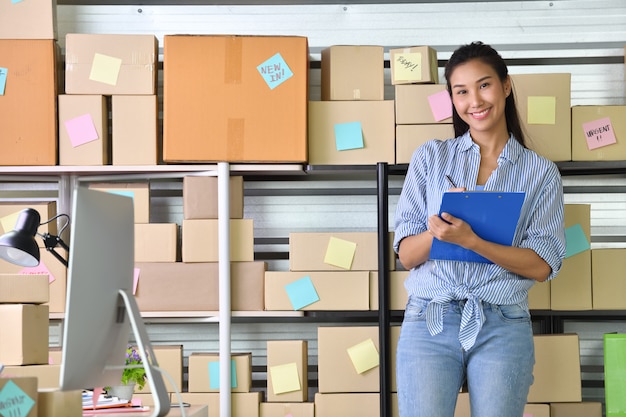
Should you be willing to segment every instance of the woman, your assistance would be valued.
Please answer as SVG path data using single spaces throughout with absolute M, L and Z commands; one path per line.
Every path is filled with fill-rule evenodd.
M 443 141 L 432 140 L 418 148 L 412 157 L 396 211 L 394 247 L 401 263 L 410 273 L 405 284 L 409 297 L 397 350 L 397 379 L 400 417 L 453 417 L 459 388 L 466 382 L 469 390 L 472 417 L 522 417 L 529 388 L 533 381 L 534 349 L 531 321 L 528 309 L 528 291 L 536 281 L 552 279 L 559 272 L 565 253 L 562 182 L 556 165 L 526 148 L 505 61 L 493 48 L 479 41 L 457 48 L 444 69 L 453 105 L 453 120 L 456 138 Z M 486 241 L 477 236 L 467 223 L 446 213 L 438 214 L 443 192 L 465 190 L 506 191 L 525 192 L 525 197 L 512 247 Z M 491 263 L 428 260 L 433 238 L 459 245 L 488 259 Z

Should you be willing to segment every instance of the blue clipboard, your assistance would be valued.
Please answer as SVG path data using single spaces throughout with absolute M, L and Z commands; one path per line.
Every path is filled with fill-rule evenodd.
M 525 192 L 502 192 L 480 191 L 469 191 L 467 192 L 444 192 L 439 214 L 446 212 L 467 222 L 478 236 L 488 241 L 504 245 L 511 246 L 525 197 Z M 449 260 L 486 263 L 492 262 L 472 251 L 455 244 L 441 241 L 434 237 L 430 253 L 430 259 Z

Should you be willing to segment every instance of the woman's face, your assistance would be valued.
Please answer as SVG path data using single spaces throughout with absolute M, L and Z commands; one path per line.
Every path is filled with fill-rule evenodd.
M 505 116 L 505 106 L 506 98 L 510 94 L 511 88 L 509 78 L 503 84 L 494 69 L 478 59 L 473 59 L 458 66 L 454 69 L 450 77 L 450 82 L 453 104 L 461 119 L 468 124 L 473 138 L 489 135 L 508 138 L 508 133 Z

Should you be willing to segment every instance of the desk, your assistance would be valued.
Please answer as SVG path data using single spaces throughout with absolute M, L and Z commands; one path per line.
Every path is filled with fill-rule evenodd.
M 208 405 L 192 405 L 189 407 L 185 407 L 185 417 L 208 417 Z M 90 417 L 150 417 L 152 412 L 151 410 L 146 412 L 137 412 L 115 413 L 89 414 Z M 167 417 L 181 417 L 181 410 L 177 407 L 172 407 L 170 411 L 167 415 Z

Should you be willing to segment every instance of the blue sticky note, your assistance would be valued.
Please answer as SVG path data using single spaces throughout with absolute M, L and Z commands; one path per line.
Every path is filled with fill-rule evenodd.
M 320 300 L 320 299 L 309 275 L 285 285 L 285 289 L 292 305 L 294 310 L 298 310 Z
M 24 0 L 12 0 L 12 4 L 14 4 L 22 2 Z
M 565 229 L 565 233 L 566 241 L 566 253 L 565 258 L 567 258 L 590 249 L 590 245 L 584 232 L 580 224 L 576 224 L 572 226 Z
M 335 124 L 334 128 L 336 145 L 336 149 L 339 151 L 354 149 L 359 149 L 364 147 L 364 146 L 361 122 L 351 122 L 345 123 Z
M 210 389 L 220 389 L 220 362 L 218 361 L 216 362 L 209 362 L 208 367 L 209 373 Z M 231 388 L 237 388 L 236 368 L 235 361 L 231 358 Z
M 118 190 L 107 190 L 107 192 L 118 195 L 129 197 L 132 199 L 134 199 L 134 191 Z
M 256 68 L 271 90 L 275 88 L 293 76 L 293 73 L 279 52 L 273 56 L 258 66 Z
M 4 416 L 26 416 L 34 405 L 35 401 L 31 398 L 18 386 L 11 380 L 9 380 L 0 391 L 0 403 L 2 406 L 0 414 Z
M 6 84 L 7 78 L 8 70 L 9 69 L 0 67 L 0 95 L 4 95 L 5 91 Z

